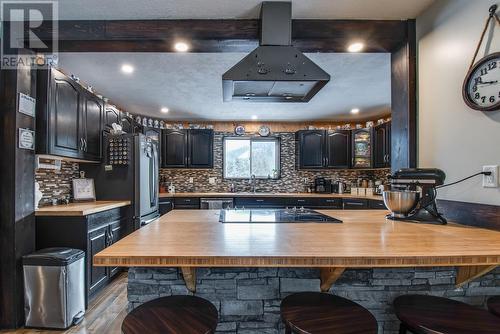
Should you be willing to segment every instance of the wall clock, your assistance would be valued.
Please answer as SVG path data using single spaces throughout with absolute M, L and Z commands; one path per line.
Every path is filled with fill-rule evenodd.
M 487 56 L 478 61 L 470 70 L 465 79 L 463 87 L 463 96 L 467 105 L 475 110 L 486 111 L 500 110 L 500 51 Z
M 500 110 L 500 52 L 491 53 L 475 63 L 478 52 L 481 45 L 490 22 L 493 18 L 500 26 L 500 18 L 496 15 L 497 5 L 492 5 L 489 10 L 489 16 L 476 49 L 472 62 L 463 84 L 462 91 L 463 98 L 465 102 L 470 108 L 481 111 L 489 111 Z

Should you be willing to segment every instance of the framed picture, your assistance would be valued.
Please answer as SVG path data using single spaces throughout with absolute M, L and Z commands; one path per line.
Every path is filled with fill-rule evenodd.
M 73 181 L 73 197 L 75 201 L 94 201 L 96 200 L 94 183 L 94 179 L 82 178 L 74 178 Z

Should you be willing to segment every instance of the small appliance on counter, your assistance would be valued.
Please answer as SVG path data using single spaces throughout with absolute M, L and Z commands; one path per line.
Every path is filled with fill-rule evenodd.
M 443 185 L 446 176 L 443 170 L 427 168 L 423 169 L 417 168 L 413 169 L 402 169 L 394 173 L 390 178 L 391 190 L 387 190 L 383 192 L 384 203 L 391 212 L 387 217 L 388 219 L 431 223 L 440 224 L 447 224 L 447 220 L 438 212 L 436 201 L 436 187 Z
M 104 158 L 102 164 L 81 164 L 80 169 L 86 172 L 86 174 L 94 179 L 95 183 L 96 199 L 101 200 L 128 200 L 132 202 L 134 222 L 134 230 L 155 220 L 159 217 L 159 165 L 158 142 L 142 134 L 123 134 L 121 135 L 105 135 L 103 151 Z
M 331 180 L 327 179 L 323 177 L 316 177 L 314 183 L 314 192 L 317 193 L 332 193 L 332 184 Z

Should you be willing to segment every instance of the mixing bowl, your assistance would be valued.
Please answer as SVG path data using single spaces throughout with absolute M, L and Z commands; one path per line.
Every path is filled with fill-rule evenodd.
M 406 218 L 416 207 L 419 201 L 420 195 L 419 191 L 399 190 L 392 190 L 388 191 L 383 191 L 383 199 L 386 206 L 391 212 L 393 217 L 398 218 Z

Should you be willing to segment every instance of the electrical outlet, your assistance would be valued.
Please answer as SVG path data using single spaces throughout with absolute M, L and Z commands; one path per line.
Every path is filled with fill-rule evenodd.
M 498 169 L 499 171 L 498 165 L 491 165 L 489 166 L 483 166 L 483 172 L 491 172 L 491 174 L 489 175 L 483 175 L 483 181 L 482 183 L 484 188 L 497 188 L 498 186 Z
M 208 181 L 209 179 L 209 184 L 216 184 L 216 178 L 214 177 L 209 177 Z
M 189 183 L 192 184 L 194 183 L 194 178 L 192 177 L 189 178 Z

